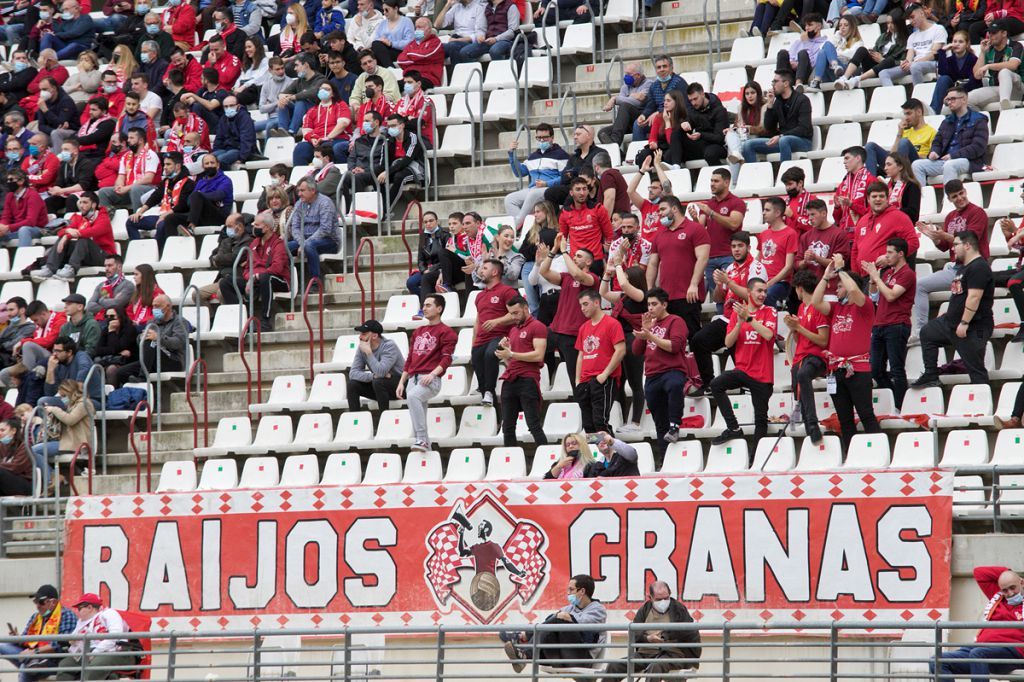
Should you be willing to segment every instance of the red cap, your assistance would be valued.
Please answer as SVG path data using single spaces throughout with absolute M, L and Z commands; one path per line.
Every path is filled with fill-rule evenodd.
M 99 596 L 94 593 L 85 593 L 79 597 L 73 606 L 78 607 L 86 604 L 96 606 L 101 606 L 102 602 Z

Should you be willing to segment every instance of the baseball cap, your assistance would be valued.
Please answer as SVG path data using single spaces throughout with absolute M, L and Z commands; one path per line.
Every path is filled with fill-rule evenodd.
M 83 295 L 77 293 L 73 293 L 61 300 L 65 303 L 75 303 L 83 305 L 86 305 L 87 301 Z
M 378 335 L 383 334 L 383 327 L 378 321 L 371 319 L 364 322 L 364 323 L 356 327 L 354 331 L 362 333 L 365 332 L 370 332 L 378 334 Z
M 38 588 L 35 594 L 31 595 L 31 598 L 36 601 L 40 601 L 46 599 L 58 599 L 59 595 L 58 590 L 53 585 L 45 584 Z
M 1009 28 L 1005 21 L 995 20 L 989 24 L 987 28 L 989 33 L 1000 31 L 1004 31 L 1009 32 Z
M 93 593 L 85 593 L 79 597 L 73 606 L 78 607 L 86 604 L 96 606 L 101 606 L 102 602 L 99 596 Z

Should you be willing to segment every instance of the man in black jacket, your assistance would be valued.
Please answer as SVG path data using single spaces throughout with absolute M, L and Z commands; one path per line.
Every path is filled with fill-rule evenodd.
M 711 93 L 705 93 L 703 86 L 699 82 L 690 83 L 687 89 L 687 97 L 691 109 L 689 113 L 698 142 L 703 146 L 703 156 L 705 161 L 712 166 L 720 164 L 726 155 L 724 130 L 729 127 L 729 120 L 728 113 L 717 96 Z
M 757 155 L 779 152 L 781 161 L 790 161 L 794 152 L 805 152 L 811 150 L 813 131 L 811 121 L 811 104 L 806 96 L 794 90 L 795 76 L 792 71 L 778 70 L 772 81 L 772 88 L 775 95 L 775 101 L 765 115 L 764 125 L 771 138 L 753 138 L 744 143 L 742 153 L 745 162 L 751 163 L 756 161 Z
M 374 186 L 374 176 L 384 172 L 384 157 L 385 151 L 389 145 L 385 144 L 378 144 L 375 155 L 373 149 L 374 142 L 380 137 L 383 118 L 379 112 L 372 110 L 367 113 L 365 121 L 371 122 L 371 132 L 361 134 L 352 141 L 349 151 L 348 164 L 349 169 L 342 178 L 341 192 L 346 201 L 345 205 L 348 212 L 353 212 L 353 177 L 355 182 L 355 192 L 366 191 Z
M 547 189 L 544 196 L 545 200 L 552 202 L 557 208 L 565 204 L 569 197 L 569 190 L 572 180 L 576 178 L 583 169 L 593 171 L 593 156 L 601 150 L 594 142 L 595 133 L 591 125 L 582 124 L 577 126 L 573 133 L 573 139 L 575 150 L 562 170 L 560 183 Z
M 209 258 L 210 266 L 218 271 L 216 281 L 199 288 L 199 297 L 202 305 L 210 305 L 212 299 L 220 299 L 220 281 L 225 280 L 230 282 L 233 276 L 232 269 L 236 258 L 243 248 L 249 245 L 252 240 L 251 229 L 254 217 L 250 214 L 232 213 L 225 219 L 225 227 L 221 230 L 216 248 Z
M 77 129 L 79 125 L 79 115 L 77 107 L 71 98 L 52 77 L 45 77 L 40 81 L 39 90 L 38 110 L 36 116 L 40 131 L 49 135 L 54 129 L 65 128 Z
M 407 179 L 411 178 L 416 182 L 422 183 L 424 178 L 423 164 L 424 152 L 423 144 L 417 135 L 407 128 L 407 121 L 404 116 L 392 113 L 387 119 L 388 152 L 390 156 L 390 177 L 381 172 L 377 180 L 382 184 L 386 181 L 390 183 L 393 195 Z
M 28 58 L 28 53 L 23 50 L 15 51 L 12 58 L 13 70 L 0 75 L 0 93 L 5 94 L 11 105 L 16 106 L 21 99 L 28 95 L 28 86 L 35 78 L 38 72 L 37 68 L 31 65 Z
M 634 648 L 632 655 L 632 679 L 645 678 L 650 682 L 661 682 L 663 676 L 682 669 L 696 670 L 699 666 L 699 659 L 701 655 L 701 639 L 699 631 L 682 629 L 662 630 L 657 628 L 657 623 L 693 623 L 693 619 L 685 606 L 671 596 L 671 589 L 666 582 L 657 580 L 648 587 L 649 598 L 637 612 L 633 620 L 633 624 L 652 624 L 650 629 L 635 632 L 635 640 L 629 644 Z M 629 665 L 625 660 L 608 663 L 604 682 L 619 682 L 626 676 Z M 672 659 L 691 659 L 685 661 Z
M 177 229 L 169 236 L 164 228 L 165 220 L 174 214 L 187 223 L 189 212 L 189 200 L 196 183 L 184 167 L 183 155 L 179 152 L 168 152 L 163 156 L 163 179 L 148 196 L 146 200 L 129 218 L 126 226 L 130 239 L 140 239 L 139 230 L 156 230 L 158 243 L 161 248 L 167 237 L 177 234 Z M 159 215 L 144 216 L 153 207 L 159 207 Z
M 76 138 L 64 140 L 58 155 L 61 162 L 54 185 L 49 188 L 45 204 L 48 212 L 60 215 L 66 212 L 77 212 L 78 193 L 85 191 L 96 191 L 98 187 L 95 175 L 95 169 L 100 159 L 84 157 L 80 154 L 80 144 Z
M 435 293 L 436 283 L 441 272 L 441 261 L 450 233 L 440 227 L 437 214 L 432 211 L 428 211 L 423 214 L 422 221 L 422 229 L 417 258 L 417 265 L 418 269 L 409 276 L 406 285 L 411 294 L 419 295 L 421 306 L 427 295 Z

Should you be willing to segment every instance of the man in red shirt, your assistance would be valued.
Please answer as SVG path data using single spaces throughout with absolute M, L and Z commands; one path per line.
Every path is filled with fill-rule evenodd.
M 875 312 L 873 303 L 864 292 L 862 276 L 844 270 L 845 261 L 841 255 L 835 255 L 813 293 L 812 306 L 829 319 L 830 327 L 828 349 L 825 356 L 828 363 L 828 391 L 833 397 L 833 402 L 840 425 L 843 451 L 847 450 L 857 427 L 854 415 L 855 409 L 866 433 L 877 433 L 881 430 L 873 410 L 870 364 L 871 329 L 874 323 Z M 837 288 L 838 302 L 825 301 L 827 281 L 836 277 L 840 278 Z
M 892 390 L 896 407 L 901 408 L 908 384 L 905 366 L 909 338 L 911 330 L 911 312 L 916 286 L 916 272 L 906 263 L 907 242 L 900 238 L 893 238 L 888 241 L 884 267 L 880 269 L 873 263 L 866 262 L 862 265 L 870 277 L 869 292 L 877 297 L 877 306 L 871 342 L 871 370 L 876 386 L 881 389 L 888 388 Z
M 489 258 L 482 262 L 477 271 L 483 288 L 479 293 L 476 299 L 477 316 L 475 321 L 471 354 L 471 360 L 482 397 L 482 405 L 493 406 L 499 367 L 499 360 L 496 354 L 501 339 L 507 335 L 514 320 L 507 310 L 507 304 L 517 294 L 516 290 L 500 282 L 504 272 L 504 266 L 500 260 Z
M 518 294 L 508 301 L 507 308 L 514 323 L 507 336 L 501 339 L 496 353 L 498 358 L 507 363 L 503 379 L 501 398 L 502 416 L 502 427 L 505 446 L 509 447 L 517 445 L 516 429 L 519 411 L 523 411 L 524 419 L 536 445 L 546 445 L 547 440 L 542 428 L 541 409 L 542 398 L 540 386 L 540 372 L 543 365 L 547 347 L 548 328 L 530 314 L 527 301 Z
M 813 227 L 807 210 L 808 203 L 817 197 L 805 190 L 806 175 L 803 169 L 795 165 L 786 170 L 781 177 L 788 199 L 788 203 L 785 214 L 787 225 L 801 236 Z
M 604 255 L 614 235 L 609 214 L 599 202 L 590 200 L 589 195 L 590 190 L 587 179 L 583 177 L 577 177 L 572 182 L 570 188 L 571 204 L 563 209 L 559 218 L 559 229 L 563 237 L 568 239 L 573 250 L 584 248 L 594 255 L 594 261 L 590 269 L 599 277 L 604 269 Z
M 711 199 L 706 202 L 691 203 L 689 207 L 689 217 L 705 226 L 710 240 L 710 250 L 707 262 L 704 267 L 705 288 L 711 291 L 714 287 L 713 274 L 716 269 L 725 268 L 732 262 L 730 243 L 732 234 L 741 229 L 746 211 L 746 203 L 730 192 L 732 172 L 725 168 L 719 168 L 712 172 L 710 180 Z
M 670 195 L 672 190 L 670 182 L 665 174 L 661 161 L 662 153 L 659 149 L 653 156 L 653 161 L 656 177 L 650 179 L 646 198 L 639 194 L 638 189 L 643 177 L 649 174 L 652 166 L 652 156 L 645 157 L 639 173 L 635 174 L 630 181 L 627 192 L 632 203 L 641 213 L 641 236 L 651 242 L 661 228 L 660 221 L 659 204 L 663 196 Z
M 262 333 L 273 331 L 274 319 L 272 313 L 273 297 L 275 292 L 286 292 L 290 290 L 291 269 L 286 246 L 274 224 L 274 218 L 270 212 L 265 212 L 256 216 L 252 229 L 253 240 L 249 244 L 252 254 L 253 270 L 249 272 L 248 261 L 244 259 L 241 277 L 232 283 L 231 278 L 221 278 L 220 283 L 221 300 L 228 304 L 245 303 L 238 300 L 235 291 L 235 286 L 246 295 L 254 288 L 253 314 L 257 315 Z
M 593 260 L 593 254 L 585 248 L 577 248 L 573 256 L 561 252 L 565 240 L 560 235 L 556 237 L 553 253 L 543 242 L 538 243 L 537 252 L 540 276 L 550 283 L 560 287 L 556 310 L 550 325 L 549 339 L 553 350 L 557 350 L 561 360 L 565 362 L 569 377 L 574 389 L 578 354 L 576 348 L 576 341 L 579 330 L 586 320 L 579 306 L 579 294 L 585 289 L 593 289 L 598 285 L 597 279 L 591 271 Z M 558 272 L 552 269 L 553 260 L 561 253 L 566 272 Z
M 421 307 L 423 319 L 428 323 L 414 330 L 411 338 L 409 356 L 405 361 L 403 372 L 396 388 L 396 398 L 407 400 L 415 439 L 411 449 L 419 451 L 430 451 L 431 445 L 427 425 L 427 403 L 439 393 L 441 386 L 441 377 L 451 364 L 458 337 L 452 328 L 440 321 L 447 301 L 438 293 L 425 296 Z
M 954 208 L 947 215 L 942 228 L 922 222 L 917 222 L 917 230 L 932 241 L 939 250 L 949 250 L 950 259 L 943 269 L 923 278 L 918 282 L 914 299 L 913 318 L 914 334 L 919 335 L 921 330 L 928 321 L 929 305 L 929 297 L 931 293 L 949 291 L 957 272 L 958 267 L 953 250 L 953 240 L 957 234 L 967 231 L 975 233 L 978 238 L 981 256 L 987 260 L 990 255 L 989 242 L 990 238 L 988 216 L 984 210 L 970 201 L 962 181 L 958 180 L 951 180 L 944 185 L 945 195 Z
M 826 375 L 825 349 L 828 345 L 829 331 L 828 320 L 810 304 L 819 278 L 807 270 L 796 272 L 793 281 L 794 289 L 800 301 L 797 315 L 787 314 L 782 321 L 790 330 L 790 336 L 794 338 L 791 372 L 795 394 L 807 435 L 816 446 L 823 441 L 817 417 L 814 397 L 813 380 Z
M 809 271 L 819 280 L 823 274 L 825 268 L 834 254 L 842 254 L 845 259 L 849 257 L 851 246 L 850 240 L 846 231 L 829 222 L 827 205 L 821 199 L 813 199 L 807 202 L 806 209 L 810 228 L 801 234 L 795 267 L 797 271 L 804 270 Z M 829 289 L 828 294 L 835 294 L 834 286 Z
M 866 150 L 860 146 L 847 147 L 843 152 L 843 162 L 847 173 L 838 186 L 834 198 L 834 205 L 833 216 L 836 225 L 846 231 L 848 235 L 852 235 L 855 226 L 860 217 L 868 213 L 865 193 L 868 185 L 878 180 L 865 168 Z
M 224 39 L 216 35 L 209 40 L 208 59 L 204 67 L 215 69 L 219 75 L 219 85 L 230 92 L 241 72 L 241 63 L 238 57 L 228 51 Z
M 686 218 L 679 200 L 673 196 L 665 196 L 659 206 L 661 229 L 653 242 L 651 254 L 646 272 L 648 289 L 659 286 L 667 291 L 670 297 L 669 312 L 683 318 L 687 325 L 689 338 L 693 338 L 701 326 L 701 304 L 706 295 L 703 278 L 711 249 L 708 231 L 697 222 Z M 665 268 L 660 267 L 664 260 Z
M 760 260 L 769 275 L 766 305 L 779 310 L 787 307 L 791 289 L 790 282 L 799 246 L 799 238 L 796 231 L 789 227 L 785 219 L 786 203 L 779 197 L 769 197 L 763 201 L 763 219 L 768 228 L 759 235 Z
M 774 375 L 774 348 L 777 329 L 777 311 L 765 305 L 767 294 L 767 283 L 761 278 L 748 279 L 749 301 L 734 301 L 730 313 L 724 345 L 733 350 L 735 369 L 722 372 L 710 382 L 710 392 L 726 424 L 726 430 L 712 441 L 715 446 L 744 436 L 726 393 L 737 388 L 745 388 L 750 392 L 754 414 L 754 442 L 767 435 L 769 402 L 773 391 Z
M 657 437 L 655 446 L 663 456 L 667 443 L 676 442 L 679 438 L 679 426 L 682 418 L 684 394 L 684 385 L 686 380 L 684 358 L 688 331 L 682 318 L 668 313 L 668 294 L 662 288 L 654 288 L 647 293 L 648 312 L 643 315 L 641 329 L 635 331 L 632 347 L 632 354 L 645 358 L 645 377 L 644 394 L 654 421 Z
M 29 185 L 27 174 L 19 168 L 12 168 L 5 173 L 5 178 L 7 193 L 4 199 L 2 215 L 0 213 L 0 241 L 7 241 L 17 239 L 19 246 L 31 246 L 33 239 L 40 236 L 48 221 L 46 206 L 37 191 Z
M 1024 640 L 1024 632 L 1017 628 L 982 628 L 974 640 L 987 646 L 965 646 L 955 650 L 942 652 L 940 661 L 929 661 L 929 674 L 934 675 L 937 662 L 940 675 L 976 680 L 987 679 L 990 675 L 1005 676 L 1024 666 L 1024 648 L 1016 645 Z M 974 579 L 988 600 L 983 617 L 984 621 L 1020 623 L 1024 618 L 1024 593 L 1021 576 L 1005 566 L 978 566 L 973 571 Z M 994 658 L 1020 662 L 1002 663 L 987 663 Z
M 888 240 L 897 236 L 907 241 L 911 256 L 916 253 L 919 243 L 917 234 L 910 219 L 899 207 L 888 204 L 888 188 L 883 182 L 875 181 L 866 190 L 870 210 L 858 222 L 855 228 L 850 264 L 852 271 L 864 275 L 863 262 L 873 262 L 879 266 L 884 259 Z
M 576 348 L 581 354 L 576 370 L 574 395 L 581 408 L 582 424 L 585 432 L 590 433 L 602 431 L 612 434 L 609 418 L 617 383 L 621 375 L 621 363 L 626 352 L 624 331 L 618 321 L 602 312 L 600 295 L 594 289 L 586 289 L 579 294 L 579 305 L 587 321 L 581 326 L 577 337 Z
M 96 194 L 92 192 L 83 192 L 78 201 L 79 214 L 72 215 L 68 225 L 58 231 L 59 241 L 48 250 L 44 267 L 30 273 L 32 280 L 39 282 L 52 277 L 65 281 L 73 281 L 79 268 L 85 266 L 101 266 L 108 255 L 116 252 L 111 222 L 106 209 L 99 206 Z
M 416 18 L 415 25 L 416 30 L 422 33 L 422 37 L 409 42 L 395 60 L 395 64 L 403 70 L 403 77 L 414 71 L 419 73 L 426 89 L 439 86 L 442 80 L 445 56 L 444 47 L 433 29 L 432 23 L 429 17 L 420 17 Z

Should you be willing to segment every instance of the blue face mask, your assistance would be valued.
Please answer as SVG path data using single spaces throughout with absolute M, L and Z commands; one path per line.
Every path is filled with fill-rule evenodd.
M 649 199 L 649 200 L 651 203 L 656 204 L 660 203 L 662 197 L 655 197 L 657 198 Z
M 421 30 L 415 30 L 414 33 L 414 37 L 416 41 L 421 42 L 424 40 L 425 36 L 425 32 Z
M 414 93 L 414 89 L 413 85 L 409 83 L 405 83 L 403 87 L 403 92 L 405 96 L 411 97 Z
M 1006 601 L 1009 605 L 1016 606 L 1024 603 L 1024 593 L 1019 593 L 1017 594 L 1006 598 Z
M 14 68 L 15 72 L 21 72 L 28 68 L 28 63 L 19 61 L 14 63 Z M 41 12 L 40 16 L 41 20 L 43 18 Z
M 103 85 L 103 91 L 107 94 L 114 94 L 118 89 L 117 85 Z
M 623 78 L 624 83 L 627 87 L 631 87 L 635 85 L 636 80 L 633 75 L 629 74 L 625 74 Z
M 140 54 L 140 59 L 142 63 L 149 63 L 151 60 L 150 54 L 144 52 Z
M 320 101 L 327 101 L 331 99 L 332 94 L 330 90 L 318 90 L 318 97 Z
M 181 4 L 181 0 L 168 0 L 168 5 L 172 7 L 175 7 Z
M 667 216 L 660 217 L 660 224 L 663 226 L 668 227 L 673 224 L 672 218 Z
M 136 6 L 136 13 L 139 15 L 146 15 L 149 11 L 149 5 L 141 4 Z
M 51 16 L 52 15 L 48 12 L 44 12 L 40 11 L 39 16 L 40 20 L 45 21 L 46 21 L 50 20 Z
M 148 34 L 153 35 L 157 34 L 160 30 L 160 26 L 156 24 L 146 24 L 146 30 Z
M 657 80 L 661 83 L 666 83 L 670 81 L 671 79 L 671 73 L 670 75 L 662 76 L 657 76 Z
M 62 12 L 61 17 L 64 21 L 69 21 L 73 19 L 73 16 L 71 12 Z
M 573 594 L 568 595 L 567 600 L 569 605 L 573 607 L 578 607 L 580 599 L 577 594 L 573 593 Z
M 237 233 L 236 232 L 233 228 L 225 228 L 225 232 L 226 236 L 230 238 L 234 238 L 235 237 Z
M 69 401 L 68 397 L 64 396 L 60 396 L 59 398 L 63 405 L 66 407 L 68 406 L 70 401 Z
M 233 107 L 226 107 L 224 110 L 224 115 L 228 117 L 228 118 L 232 118 L 236 116 L 238 112 L 238 109 Z
M 7 445 L 11 444 L 13 441 L 13 436 L 3 436 L 5 437 L 0 437 L 0 443 Z
M 17 161 L 21 159 L 21 153 L 14 151 L 9 151 L 5 153 L 7 160 L 13 161 Z
M 164 318 L 164 313 L 163 309 L 158 308 L 153 310 L 153 319 L 158 322 L 162 321 Z
M 58 155 L 59 160 L 63 162 L 69 162 L 71 159 L 71 153 L 67 151 L 61 151 Z
M 365 121 L 362 126 L 362 130 L 364 134 L 368 134 L 372 133 L 373 129 L 373 125 L 371 121 Z
M 30 144 L 28 148 L 28 151 L 31 156 L 35 156 L 39 153 L 40 149 L 37 145 Z
M 551 141 L 542 141 L 538 143 L 538 148 L 541 153 L 545 152 L 550 149 L 551 145 Z
M 8 318 L 9 323 L 16 323 L 20 321 L 20 316 L 16 315 Z
M 394 138 L 398 137 L 400 133 L 400 129 L 397 127 L 388 127 L 387 131 L 389 135 Z

